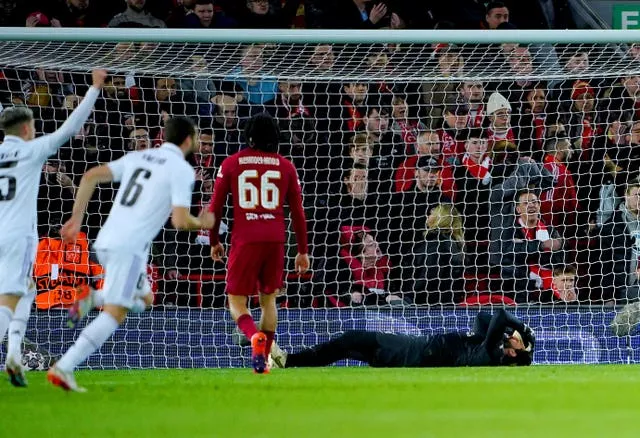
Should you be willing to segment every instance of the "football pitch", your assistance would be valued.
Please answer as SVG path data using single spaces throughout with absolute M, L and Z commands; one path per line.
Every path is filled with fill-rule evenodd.
M 66 393 L 49 385 L 41 372 L 29 372 L 29 389 L 14 389 L 5 381 L 0 388 L 0 437 L 252 437 L 493 437 L 640 437 L 638 398 L 640 391 L 640 372 L 636 366 L 536 366 L 527 368 L 389 369 L 341 368 L 274 370 L 268 375 L 255 375 L 245 369 L 110 371 L 86 371 L 77 373 L 78 382 L 90 391 L 84 394 Z

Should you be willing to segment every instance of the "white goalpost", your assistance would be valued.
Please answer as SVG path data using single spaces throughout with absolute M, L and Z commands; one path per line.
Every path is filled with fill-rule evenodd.
M 289 272 L 281 297 L 277 342 L 286 350 L 309 346 L 350 328 L 420 334 L 467 330 L 477 312 L 507 305 L 538 332 L 534 363 L 636 363 L 640 342 L 637 336 L 616 337 L 609 327 L 616 310 L 639 298 L 640 246 L 640 39 L 634 31 L 587 30 L 548 31 L 236 30 L 0 28 L 0 106 L 27 105 L 34 111 L 38 136 L 53 131 L 77 104 L 87 86 L 87 73 L 98 66 L 111 73 L 88 124 L 44 167 L 38 201 L 40 246 L 34 274 L 39 293 L 27 334 L 28 366 L 39 368 L 66 349 L 84 326 L 66 329 L 66 308 L 76 297 L 76 285 L 100 286 L 101 268 L 82 247 L 62 245 L 56 230 L 69 216 L 79 178 L 88 168 L 161 143 L 165 117 L 184 114 L 198 123 L 201 149 L 191 160 L 198 176 L 192 203 L 195 213 L 209 204 L 215 173 L 224 158 L 244 147 L 243 122 L 252 115 L 265 110 L 277 118 L 281 131 L 280 152 L 295 163 L 302 184 L 312 260 L 311 274 L 301 277 Z M 210 261 L 207 234 L 178 232 L 167 226 L 155 240 L 148 271 L 157 296 L 152 310 L 131 317 L 85 366 L 94 368 L 241 367 L 250 356 L 224 305 L 224 267 Z M 89 207 L 83 232 L 90 244 L 108 213 L 116 187 L 100 187 Z M 222 240 L 227 246 L 234 226 L 228 209 L 221 228 Z M 294 237 L 289 232 L 287 268 L 293 267 Z M 0 203 L 7 190 L 0 177 Z

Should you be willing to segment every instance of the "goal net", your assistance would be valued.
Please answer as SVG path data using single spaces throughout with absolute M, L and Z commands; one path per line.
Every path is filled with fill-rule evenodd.
M 301 278 L 289 271 L 281 297 L 277 340 L 286 351 L 312 345 L 348 328 L 424 334 L 469 330 L 476 312 L 507 305 L 538 332 L 535 363 L 589 363 L 636 362 L 638 337 L 616 338 L 608 327 L 616 309 L 638 297 L 640 182 L 640 44 L 559 44 L 477 43 L 471 36 L 468 42 L 387 43 L 383 44 L 287 43 L 280 37 L 252 43 L 206 43 L 5 41 L 0 44 L 0 105 L 27 104 L 34 112 L 39 135 L 54 131 L 78 103 L 87 88 L 89 70 L 100 65 L 111 73 L 88 124 L 44 166 L 38 200 L 40 245 L 34 274 L 39 293 L 27 335 L 30 367 L 47 366 L 40 353 L 54 357 L 67 348 L 80 331 L 65 328 L 66 309 L 77 297 L 75 285 L 99 286 L 102 270 L 87 249 L 107 216 L 117 187 L 100 186 L 90 204 L 81 245 L 60 245 L 58 228 L 70 215 L 74 193 L 85 170 L 133 151 L 159 146 L 166 117 L 185 114 L 199 123 L 200 149 L 191 159 L 198 176 L 192 203 L 195 215 L 210 202 L 215 172 L 224 158 L 244 147 L 243 124 L 252 115 L 266 110 L 277 118 L 281 131 L 280 152 L 295 163 L 302 184 L 311 245 L 312 273 Z M 148 272 L 156 294 L 153 309 L 131 317 L 87 365 L 92 368 L 242 366 L 249 355 L 224 306 L 225 266 L 212 263 L 206 233 L 177 232 L 168 225 L 154 241 Z M 227 245 L 234 226 L 229 209 L 220 232 Z M 287 268 L 292 269 L 296 240 L 290 233 L 287 243 Z M 0 200 L 7 189 L 0 178 Z

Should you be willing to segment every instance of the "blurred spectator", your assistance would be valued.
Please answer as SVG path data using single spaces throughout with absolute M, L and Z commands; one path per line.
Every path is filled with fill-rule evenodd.
M 300 6 L 300 0 L 285 0 L 271 3 L 269 0 L 247 0 L 236 5 L 238 9 L 234 14 L 236 21 L 236 26 L 240 28 L 260 29 L 287 28 L 291 28 Z
M 309 63 L 315 71 L 320 72 L 327 72 L 331 71 L 334 67 L 335 63 L 335 54 L 332 45 L 328 44 L 320 44 L 313 47 L 313 51 L 309 59 Z
M 169 13 L 166 22 L 167 26 L 172 28 L 176 28 L 183 27 L 186 18 L 191 14 L 193 14 L 196 0 L 175 0 L 173 8 Z
M 199 132 L 199 148 L 196 154 L 195 152 L 193 158 L 196 168 L 208 171 L 212 170 L 214 166 L 214 157 L 213 153 L 214 149 L 214 132 L 210 129 L 201 129 Z M 204 178 L 202 181 L 206 181 Z
M 278 90 L 277 79 L 260 74 L 265 62 L 265 53 L 269 53 L 273 50 L 273 46 L 268 46 L 261 44 L 252 44 L 243 48 L 242 55 L 239 66 L 235 68 L 230 76 L 226 77 L 222 85 L 222 92 L 226 94 L 236 93 L 236 99 L 239 105 L 240 117 L 245 118 L 249 117 L 256 112 L 264 112 L 267 106 L 272 106 Z
M 339 253 L 341 266 L 338 283 L 343 285 L 347 279 L 347 284 L 342 286 L 339 293 L 342 298 L 346 293 L 347 302 L 351 305 L 401 305 L 406 304 L 399 295 L 391 291 L 389 278 L 391 267 L 388 257 L 383 254 L 378 243 L 369 228 L 357 226 L 342 226 L 340 230 L 341 235 L 340 239 L 341 247 Z
M 416 171 L 416 165 L 420 158 L 425 156 L 429 158 L 433 158 L 440 165 L 442 164 L 441 145 L 437 132 L 432 130 L 421 130 L 417 137 L 417 147 L 415 155 L 410 156 L 399 165 L 394 175 L 395 185 L 395 191 L 398 192 L 409 190 L 415 183 L 414 179 Z
M 487 117 L 489 121 L 488 136 L 490 145 L 499 140 L 505 140 L 514 141 L 515 137 L 510 121 L 512 109 L 508 100 L 499 93 L 493 93 L 489 98 L 487 105 Z
M 365 134 L 360 133 L 352 136 L 351 141 L 349 148 L 349 156 L 356 164 L 368 167 L 371 158 L 373 154 L 371 146 L 369 143 L 368 138 Z
M 228 95 L 217 95 L 212 100 L 214 107 L 214 113 L 213 126 L 215 143 L 213 152 L 214 156 L 214 166 L 218 167 L 225 158 L 240 150 L 241 146 L 241 134 L 239 126 L 238 107 L 236 100 Z
M 323 12 L 322 27 L 329 29 L 368 29 L 379 28 L 390 24 L 391 12 L 385 3 L 369 0 L 330 0 L 322 5 Z
M 569 160 L 573 152 L 570 141 L 566 139 L 550 138 L 545 145 L 546 154 L 544 158 L 544 166 L 554 176 L 554 184 L 552 189 L 544 192 L 540 195 L 540 210 L 544 223 L 549 224 L 558 229 L 561 235 L 568 236 L 567 230 L 577 223 L 578 199 L 574 179 L 566 164 Z
M 455 202 L 458 209 L 463 215 L 465 234 L 465 241 L 470 242 L 486 241 L 489 219 L 489 199 L 491 190 L 493 162 L 488 153 L 488 143 L 485 131 L 480 128 L 469 128 L 465 144 L 465 152 L 460 163 L 455 166 L 454 171 L 455 184 L 456 188 L 455 195 Z
M 577 273 L 576 268 L 570 265 L 562 265 L 554 268 L 550 274 L 545 273 L 545 277 L 538 277 L 534 275 L 533 278 L 540 290 L 540 302 L 545 303 L 553 302 L 576 303 L 578 299 L 576 288 L 576 283 Z
M 606 91 L 600 103 L 599 108 L 609 114 L 609 120 L 617 119 L 636 119 L 640 120 L 640 75 L 631 75 L 622 77 L 610 88 Z
M 500 227 L 491 229 L 491 238 L 490 251 L 492 264 L 500 267 L 503 291 L 516 292 L 516 301 L 527 301 L 531 299 L 527 293 L 517 293 L 535 290 L 535 283 L 531 285 L 531 277 L 536 276 L 546 276 L 550 274 L 554 264 L 562 263 L 564 258 L 563 251 L 563 242 L 555 228 L 547 224 L 541 219 L 540 208 L 540 202 L 535 192 L 529 189 L 524 189 L 517 192 L 514 200 L 516 204 L 516 216 L 512 218 L 505 218 Z
M 469 118 L 468 123 L 469 127 L 482 127 L 484 120 L 484 103 L 483 105 L 485 91 L 483 83 L 480 81 L 465 81 L 460 84 L 459 93 L 461 102 L 467 105 L 469 109 Z
M 404 257 L 412 252 L 412 247 L 415 242 L 421 241 L 425 222 L 427 217 L 435 206 L 443 202 L 450 202 L 449 198 L 444 195 L 440 189 L 440 176 L 441 168 L 436 159 L 428 156 L 421 156 L 417 163 L 411 186 L 408 190 L 393 194 L 390 201 L 387 215 L 389 219 L 387 240 L 389 241 L 389 253 L 396 265 L 405 265 Z
M 424 82 L 421 87 L 421 103 L 419 112 L 419 116 L 425 124 L 431 127 L 440 127 L 442 123 L 443 107 L 448 103 L 450 104 L 456 102 L 458 92 L 457 87 L 457 83 L 453 81 L 439 81 L 435 82 Z M 462 72 L 464 65 L 464 60 L 458 47 L 447 44 L 437 44 L 434 49 L 431 61 L 435 59 L 434 72 L 437 76 L 449 77 L 454 76 L 458 76 Z
M 612 219 L 601 227 L 599 232 L 598 247 L 591 255 L 589 266 L 591 279 L 588 286 L 592 289 L 592 300 L 600 297 L 606 301 L 614 299 L 619 300 L 635 300 L 640 297 L 640 284 L 638 280 L 640 271 L 640 182 L 637 178 L 628 184 L 625 191 L 624 201 L 615 212 Z
M 442 127 L 438 131 L 442 147 L 442 152 L 444 160 L 454 159 L 460 156 L 464 153 L 464 133 L 469 121 L 469 109 L 467 105 L 454 103 L 446 106 L 443 112 L 443 122 Z
M 126 0 L 127 7 L 125 11 L 114 16 L 108 23 L 108 27 L 130 27 L 132 24 L 144 27 L 155 28 L 166 28 L 166 23 L 155 17 L 145 8 L 146 4 L 146 0 Z
M 225 15 L 222 11 L 215 11 L 214 0 L 195 0 L 192 11 L 184 16 L 183 23 L 180 27 L 191 28 L 201 28 L 205 29 L 222 28 L 227 28 L 234 27 L 236 23 Z
M 217 90 L 214 82 L 212 79 L 200 76 L 195 77 L 181 78 L 178 83 L 180 91 L 187 106 L 187 114 L 200 114 L 207 111 L 212 98 L 215 96 Z M 208 71 L 208 66 L 204 57 L 196 55 L 191 57 L 191 65 L 189 69 L 189 73 L 193 72 L 200 75 Z
M 463 275 L 465 264 L 464 248 L 465 244 L 461 215 L 451 204 L 441 204 L 434 207 L 427 218 L 424 239 L 414 245 L 411 252 L 412 256 L 405 258 L 410 264 L 403 267 L 408 268 L 404 291 L 414 292 L 414 304 L 447 305 L 455 304 L 464 292 L 464 279 Z
M 129 151 L 139 151 L 149 149 L 151 146 L 151 142 L 148 130 L 144 128 L 140 127 L 133 129 L 129 135 L 129 141 L 127 147 Z
M 98 0 L 49 0 L 47 1 L 36 1 L 26 2 L 19 6 L 17 13 L 23 19 L 27 20 L 22 22 L 28 27 L 42 26 L 61 27 L 103 27 L 106 23 L 105 16 Z
M 553 123 L 554 116 L 548 115 L 551 113 L 556 113 L 550 106 L 547 101 L 547 90 L 545 84 L 541 83 L 536 83 L 529 88 L 523 91 L 520 109 L 514 127 L 514 136 L 519 140 L 518 145 L 518 149 L 524 154 L 530 155 L 537 161 L 542 161 L 544 154 L 544 146 L 547 123 Z
M 505 3 L 499 1 L 495 1 L 487 4 L 486 8 L 485 21 L 482 26 L 488 29 L 497 29 L 502 23 L 509 22 L 509 10 L 505 4 Z
M 391 102 L 392 106 L 392 122 L 391 129 L 394 135 L 402 139 L 405 145 L 405 154 L 414 154 L 416 150 L 417 133 L 426 128 L 420 121 L 410 118 L 409 112 L 409 108 L 406 97 L 398 95 L 393 97 Z

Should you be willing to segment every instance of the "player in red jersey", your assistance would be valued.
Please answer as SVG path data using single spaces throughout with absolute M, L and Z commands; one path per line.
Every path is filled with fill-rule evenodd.
M 275 120 L 266 112 L 250 118 L 245 129 L 245 137 L 249 147 L 227 158 L 219 169 L 209 210 L 214 213 L 216 219 L 210 233 L 211 257 L 219 262 L 225 254 L 218 232 L 223 209 L 228 193 L 232 196 L 234 219 L 226 280 L 226 287 L 231 315 L 242 332 L 251 340 L 253 369 L 257 373 L 264 373 L 267 369 L 267 359 L 272 345 L 277 324 L 276 295 L 283 285 L 285 228 L 284 213 L 284 203 L 289 203 L 298 249 L 294 266 L 299 275 L 309 270 L 306 218 L 303 211 L 301 191 L 296 169 L 291 162 L 278 154 L 279 130 Z M 262 312 L 259 332 L 247 307 L 247 297 L 258 294 Z

